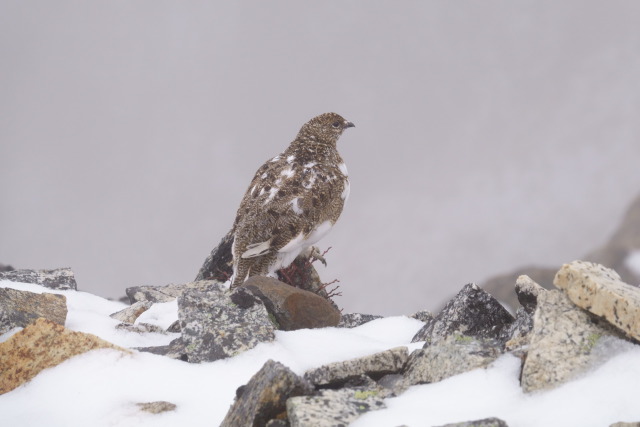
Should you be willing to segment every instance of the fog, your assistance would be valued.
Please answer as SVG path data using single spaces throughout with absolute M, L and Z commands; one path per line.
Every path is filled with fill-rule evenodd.
M 206 256 L 229 229 L 241 199 L 256 169 L 267 159 L 284 150 L 304 122 L 320 113 L 334 111 L 357 124 L 339 140 L 339 149 L 349 168 L 352 194 L 337 225 L 318 245 L 332 248 L 319 272 L 324 281 L 339 279 L 343 296 L 335 300 L 347 312 L 406 314 L 424 308 L 435 310 L 464 285 L 528 264 L 557 265 L 576 259 L 605 242 L 640 189 L 640 3 L 632 1 L 581 1 L 385 2 L 381 1 L 307 2 L 34 1 L 2 0 L 0 12 L 0 262 L 18 268 L 73 267 L 80 289 L 116 299 L 126 287 L 192 281 Z

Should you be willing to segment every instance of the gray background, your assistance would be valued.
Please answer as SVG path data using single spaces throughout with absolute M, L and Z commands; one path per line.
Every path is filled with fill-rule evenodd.
M 626 207 L 640 189 L 640 3 L 635 1 L 315 2 L 23 1 L 1 0 L 0 17 L 0 262 L 19 268 L 73 267 L 81 289 L 109 297 L 121 297 L 126 286 L 175 284 L 193 279 L 206 255 L 230 227 L 242 195 L 259 164 L 286 148 L 304 122 L 321 112 L 336 111 L 355 123 L 338 144 L 351 176 L 351 195 L 341 220 L 320 246 L 332 246 L 327 268 L 319 267 L 323 280 L 340 279 L 343 297 L 336 300 L 345 310 L 395 315 L 425 308 L 435 309 L 464 285 L 527 264 L 558 265 L 581 256 L 603 243 L 616 227 Z

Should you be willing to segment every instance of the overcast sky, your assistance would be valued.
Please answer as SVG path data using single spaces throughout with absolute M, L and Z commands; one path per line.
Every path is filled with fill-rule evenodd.
M 318 114 L 333 110 L 356 124 L 338 143 L 349 170 L 352 193 L 339 223 L 319 245 L 332 248 L 319 272 L 324 281 L 339 279 L 343 296 L 336 301 L 347 312 L 398 314 L 437 308 L 467 282 L 481 282 L 489 276 L 529 264 L 556 266 L 580 257 L 606 241 L 640 187 L 640 3 L 633 1 L 415 1 L 284 2 L 40 1 L 2 0 L 0 12 L 0 262 L 19 268 L 73 267 L 80 289 L 110 297 L 120 297 L 127 286 L 178 283 L 192 280 L 209 251 L 229 229 L 239 203 L 256 169 L 267 159 L 283 151 L 305 121 Z

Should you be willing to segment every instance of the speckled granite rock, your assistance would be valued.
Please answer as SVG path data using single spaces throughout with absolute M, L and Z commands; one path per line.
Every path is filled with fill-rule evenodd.
M 178 299 L 179 317 L 181 327 L 182 339 L 189 362 L 199 363 L 218 360 L 224 358 L 234 356 L 255 346 L 261 342 L 269 342 L 275 338 L 274 332 L 275 328 L 263 303 L 247 289 L 240 287 L 230 291 L 217 283 L 211 283 L 205 288 L 187 288 Z
M 438 427 L 508 427 L 506 422 L 498 418 L 487 418 L 485 419 L 456 423 L 448 424 Z
M 256 426 L 263 426 L 270 420 L 276 418 L 286 418 L 286 403 L 289 398 L 313 393 L 313 387 L 305 380 L 294 373 L 290 369 L 278 362 L 268 360 L 263 366 L 238 393 L 238 396 L 219 427 Z
M 162 401 L 156 401 L 152 402 L 139 403 L 135 404 L 140 408 L 141 411 L 146 412 L 153 414 L 158 414 L 160 413 L 174 411 L 178 406 L 170 402 Z
M 591 361 L 591 351 L 601 337 L 614 334 L 614 330 L 603 321 L 601 325 L 585 311 L 575 306 L 563 292 L 554 290 L 541 293 L 538 297 L 538 304 L 534 317 L 534 322 L 530 337 L 529 350 L 522 370 L 521 383 L 523 390 L 527 392 L 543 389 L 552 388 L 573 378 L 578 374 L 584 371 Z
M 187 289 L 205 289 L 212 284 L 218 283 L 214 281 L 197 281 L 181 284 L 171 284 L 163 286 L 139 286 L 127 288 L 125 292 L 129 299 L 131 304 L 135 304 L 136 302 L 145 301 L 153 303 L 161 303 L 173 301 L 183 293 Z
M 337 327 L 344 328 L 353 328 L 383 317 L 379 315 L 363 314 L 359 313 L 349 313 L 341 316 L 341 319 Z
M 44 369 L 57 365 L 74 356 L 91 350 L 103 348 L 115 349 L 129 354 L 130 351 L 105 341 L 98 337 L 91 334 L 71 331 L 53 322 L 42 318 L 11 337 L 5 342 L 0 344 L 0 394 L 10 391 L 33 378 Z
M 77 285 L 73 271 L 69 268 L 60 268 L 51 270 L 28 270 L 28 269 L 0 272 L 0 280 L 8 280 L 16 282 L 35 284 L 43 286 L 51 289 L 62 290 L 77 290 Z
M 304 378 L 317 386 L 325 386 L 329 385 L 334 386 L 341 385 L 350 379 L 355 378 L 363 374 L 375 378 L 380 378 L 387 374 L 397 373 L 401 371 L 408 358 L 408 351 L 407 347 L 400 347 L 359 358 L 328 364 L 306 372 Z
M 325 427 L 346 426 L 364 413 L 374 410 L 386 408 L 383 399 L 379 397 L 377 391 L 344 388 L 339 390 L 321 390 L 317 395 L 296 397 L 288 399 L 286 404 L 289 420 L 291 427 Z
M 474 284 L 467 284 L 452 300 L 448 302 L 440 313 L 432 320 L 427 322 L 423 328 L 413 337 L 412 342 L 422 341 L 431 342 L 437 342 L 456 332 L 466 335 L 481 338 L 498 338 L 502 333 L 503 329 L 508 328 L 514 320 L 513 316 L 496 300 L 487 293 Z
M 554 283 L 558 288 L 563 289 L 571 301 L 578 306 L 598 316 L 604 317 L 607 321 L 634 339 L 640 340 L 640 288 L 624 283 L 616 272 L 601 265 L 582 261 L 575 261 L 562 266 L 555 278 Z
M 478 368 L 485 367 L 495 360 L 501 353 L 500 349 L 501 345 L 496 339 L 480 339 L 455 333 L 442 340 L 430 345 L 425 344 L 425 348 L 413 351 L 410 356 L 404 372 L 405 380 L 409 385 L 437 382 L 449 377 Z
M 150 308 L 154 303 L 147 301 L 139 301 L 134 303 L 130 306 L 124 309 L 110 315 L 110 317 L 125 323 L 129 323 L 133 324 L 139 316 Z
M 66 296 L 48 293 L 36 293 L 8 288 L 0 288 L 0 334 L 3 334 L 16 327 L 24 327 L 33 322 L 39 318 L 45 318 L 61 325 L 65 324 L 67 313 Z

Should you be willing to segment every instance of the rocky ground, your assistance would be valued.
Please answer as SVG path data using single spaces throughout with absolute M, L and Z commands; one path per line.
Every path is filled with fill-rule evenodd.
M 577 377 L 604 356 L 594 350 L 598 343 L 611 341 L 638 344 L 640 337 L 640 289 L 625 283 L 615 271 L 591 262 L 576 261 L 565 265 L 554 276 L 555 289 L 547 290 L 527 276 L 518 276 L 514 288 L 520 305 L 513 316 L 493 296 L 474 284 L 468 284 L 438 313 L 420 312 L 412 316 L 425 324 L 412 339 L 423 347 L 411 352 L 404 346 L 363 357 L 327 364 L 298 375 L 279 362 L 269 361 L 236 393 L 236 398 L 223 421 L 222 426 L 254 425 L 279 426 L 324 426 L 347 425 L 364 413 L 385 407 L 385 398 L 400 395 L 414 385 L 438 382 L 457 374 L 487 366 L 507 352 L 522 359 L 520 386 L 527 393 L 554 388 Z M 268 278 L 254 277 L 236 290 L 228 290 L 215 280 L 199 280 L 186 284 L 126 289 L 131 306 L 110 316 L 121 322 L 118 327 L 137 331 L 142 334 L 158 332 L 159 326 L 136 322 L 140 315 L 158 303 L 177 301 L 178 321 L 166 328 L 178 337 L 167 345 L 132 349 L 119 347 L 90 334 L 64 329 L 67 310 L 65 296 L 55 294 L 56 290 L 77 289 L 73 274 L 68 268 L 50 271 L 17 270 L 0 273 L 0 280 L 38 284 L 51 289 L 50 293 L 35 293 L 0 287 L 0 335 L 17 328 L 24 328 L 0 345 L 0 393 L 6 393 L 31 380 L 43 370 L 81 353 L 98 348 L 114 348 L 124 352 L 149 352 L 189 363 L 205 363 L 236 356 L 262 342 L 272 341 L 276 330 L 333 327 L 351 328 L 373 320 L 376 316 L 361 314 L 342 314 L 327 297 Z M 140 408 L 151 413 L 176 410 L 172 402 L 146 402 Z M 506 426 L 504 420 L 494 419 L 471 420 L 459 426 Z

